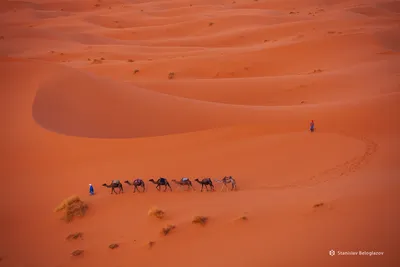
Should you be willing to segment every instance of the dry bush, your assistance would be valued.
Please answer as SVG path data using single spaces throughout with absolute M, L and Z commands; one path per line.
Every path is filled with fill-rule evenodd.
M 244 215 L 239 217 L 235 220 L 247 221 L 248 219 L 248 217 Z
M 321 202 L 322 203 L 318 203 L 313 206 L 315 208 L 321 207 L 325 204 Z
M 149 249 L 153 247 L 155 244 L 155 242 L 153 241 L 149 241 L 148 244 Z
M 81 217 L 84 216 L 87 210 L 88 206 L 83 201 L 82 202 L 78 196 L 71 196 L 60 203 L 60 205 L 55 209 L 55 213 L 56 212 L 64 211 L 65 213 L 62 219 L 68 222 L 72 221 L 75 216 Z
M 208 217 L 202 216 L 195 216 L 192 221 L 193 224 L 198 224 L 205 225 L 208 220 Z
M 209 26 L 211 26 L 215 24 L 213 22 L 209 22 Z
M 319 69 L 316 69 L 312 72 L 315 73 L 320 73 L 324 70 Z
M 161 234 L 165 236 L 169 234 L 172 230 L 176 228 L 176 226 L 174 225 L 168 224 L 170 225 L 165 226 L 167 227 L 162 228 L 161 233 Z
M 73 256 L 77 256 L 82 255 L 84 251 L 82 250 L 75 250 L 70 254 Z
M 165 211 L 162 210 L 156 207 L 152 207 L 148 212 L 148 216 L 153 216 L 159 219 L 163 219 L 165 216 Z
M 71 234 L 66 237 L 66 240 L 76 239 L 80 238 L 83 239 L 83 233 L 79 232 L 75 232 L 77 233 L 73 233 Z
M 138 73 L 139 71 L 140 70 L 136 69 L 134 70 L 134 74 Z
M 93 59 L 92 64 L 101 64 L 102 62 L 102 60 L 97 59 Z
M 110 250 L 111 249 L 115 249 L 119 247 L 119 245 L 115 243 L 113 243 L 109 245 Z
M 133 59 L 129 59 L 128 62 L 132 62 L 131 63 L 135 61 Z
M 175 73 L 174 72 L 170 72 L 168 75 L 168 79 L 173 79 L 175 77 Z

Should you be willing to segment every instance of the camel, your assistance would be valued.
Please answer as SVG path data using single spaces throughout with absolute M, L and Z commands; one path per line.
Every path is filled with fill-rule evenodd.
M 167 189 L 168 186 L 172 192 L 172 189 L 167 179 L 162 177 L 161 177 L 156 181 L 153 180 L 155 179 L 150 179 L 149 181 L 155 184 L 157 184 L 156 188 L 159 192 L 160 190 L 160 186 L 162 185 L 166 186 L 165 187 L 164 193 Z
M 189 178 L 183 177 L 185 178 L 183 178 L 178 181 L 174 179 L 171 181 L 177 184 L 178 186 L 179 184 L 179 188 L 182 188 L 182 186 L 187 185 L 189 190 L 189 188 L 192 188 L 194 190 L 195 190 L 193 186 L 192 187 L 192 183 Z
M 138 179 L 133 180 L 132 184 L 130 181 L 127 180 L 123 182 L 125 183 L 132 186 L 133 185 L 134 187 L 134 191 L 133 191 L 135 194 L 136 190 L 139 192 L 141 191 L 137 188 L 140 187 L 144 188 L 143 189 L 142 193 L 143 191 L 144 193 L 146 189 L 144 181 L 142 179 L 138 178 Z
M 223 183 L 223 185 L 221 189 L 221 193 L 225 187 L 227 190 L 227 184 L 231 183 L 232 184 L 231 191 L 236 190 L 236 180 L 231 176 L 226 176 L 221 180 L 215 180 L 216 182 Z
M 208 184 L 213 192 L 214 190 L 214 188 L 211 178 L 205 178 L 200 181 L 199 179 L 195 179 L 195 181 L 196 181 L 202 185 L 201 189 L 201 193 L 203 191 L 203 187 L 205 186 L 207 191 L 209 191 L 207 186 Z
M 110 185 L 108 185 L 105 183 L 101 186 L 104 186 L 108 188 L 111 188 L 111 195 L 113 192 L 117 194 L 115 190 L 115 188 L 119 188 L 119 192 L 117 193 L 123 193 L 123 187 L 119 180 L 113 180 Z

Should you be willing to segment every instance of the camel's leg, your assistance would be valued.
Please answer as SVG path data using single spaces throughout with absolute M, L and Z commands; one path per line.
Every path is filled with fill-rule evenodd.
M 138 186 L 134 185 L 134 189 L 133 193 L 135 193 L 137 189 L 137 187 Z
M 221 189 L 221 193 L 223 191 L 226 186 L 225 182 L 224 184 L 223 182 Z
M 203 188 L 204 184 L 202 184 L 201 188 L 201 192 L 203 192 Z

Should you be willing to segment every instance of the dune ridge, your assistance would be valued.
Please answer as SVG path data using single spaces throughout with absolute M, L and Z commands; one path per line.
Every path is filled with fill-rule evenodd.
M 211 266 L 255 267 L 276 266 L 400 266 L 396 242 L 400 236 L 398 225 L 400 135 L 400 77 L 398 23 L 399 1 L 383 0 L 266 1 L 228 0 L 129 1 L 123 0 L 30 0 L 0 2 L 0 73 L 1 171 L 2 181 L 0 205 L 1 219 L 0 266 L 132 266 L 133 262 L 142 267 Z M 61 201 L 75 195 L 85 203 L 84 215 L 66 223 L 53 210 Z M 114 179 L 134 181 L 138 177 L 146 182 L 146 193 L 133 193 L 133 187 L 123 182 L 124 193 L 115 195 L 101 185 Z M 330 256 L 328 252 L 332 251 L 370 251 L 385 252 L 380 256 Z M 236 179 L 238 191 L 221 192 L 222 184 L 215 180 L 232 175 Z M 158 192 L 149 180 L 166 176 L 173 191 Z M 201 185 L 193 180 L 212 177 L 216 192 L 200 192 Z M 180 190 L 172 179 L 190 178 L 196 191 Z M 161 220 L 147 215 L 149 209 L 156 206 L 166 212 Z M 203 226 L 191 222 L 197 216 L 208 217 Z M 169 224 L 175 228 L 164 236 L 159 232 Z M 316 132 L 310 133 L 308 127 L 311 120 L 315 120 Z M 95 195 L 89 197 L 88 184 L 94 185 Z

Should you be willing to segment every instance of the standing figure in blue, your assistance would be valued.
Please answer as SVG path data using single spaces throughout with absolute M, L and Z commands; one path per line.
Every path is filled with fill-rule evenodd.
M 94 195 L 94 189 L 92 185 L 93 184 L 89 184 L 89 193 L 90 195 Z
M 310 132 L 314 132 L 314 122 L 315 121 L 311 120 L 310 127 Z

